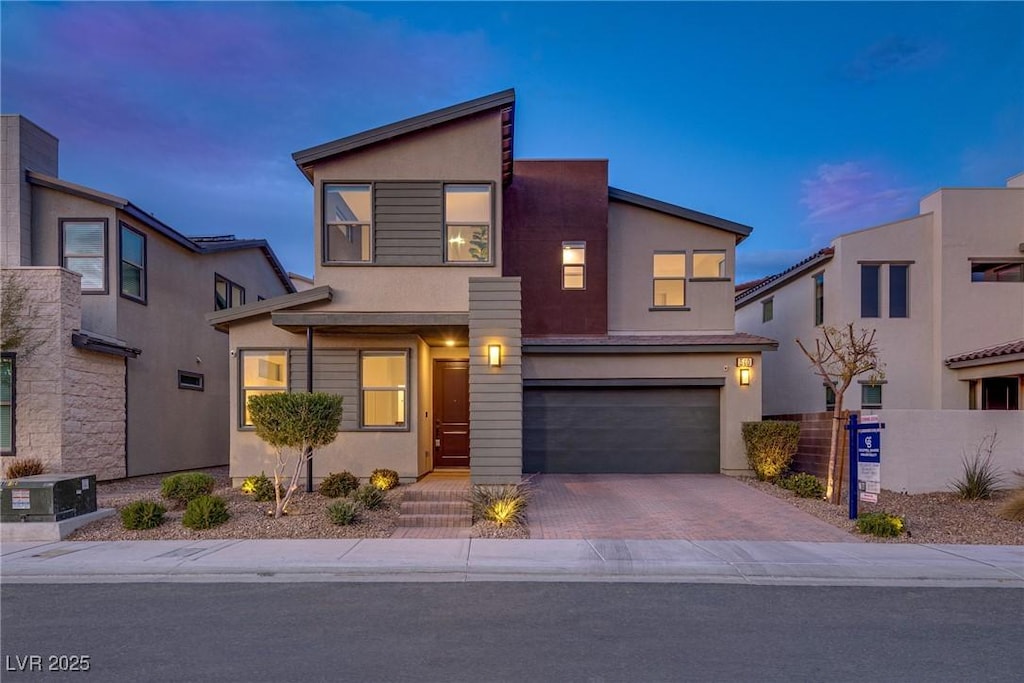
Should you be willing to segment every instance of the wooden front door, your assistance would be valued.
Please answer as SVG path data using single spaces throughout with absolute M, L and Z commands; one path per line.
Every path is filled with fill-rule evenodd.
M 434 365 L 433 392 L 434 440 L 433 455 L 433 467 L 469 467 L 469 361 L 437 360 Z

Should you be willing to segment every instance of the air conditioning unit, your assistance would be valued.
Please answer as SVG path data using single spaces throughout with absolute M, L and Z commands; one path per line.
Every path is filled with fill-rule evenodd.
M 45 474 L 0 481 L 0 522 L 56 522 L 97 511 L 96 476 L 88 474 Z

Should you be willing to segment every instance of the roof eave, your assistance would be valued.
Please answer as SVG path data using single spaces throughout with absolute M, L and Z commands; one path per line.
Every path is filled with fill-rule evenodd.
M 609 199 L 619 201 L 687 220 L 732 233 L 737 235 L 737 243 L 748 237 L 754 228 L 748 226 L 656 199 L 610 186 L 608 190 Z
M 324 285 L 300 292 L 296 292 L 223 310 L 211 312 L 205 315 L 207 323 L 222 331 L 227 331 L 231 323 L 262 315 L 270 314 L 276 311 L 312 303 L 331 300 L 333 296 L 330 286 Z
M 800 276 L 830 261 L 833 257 L 834 253 L 819 253 L 805 263 L 775 280 L 765 283 L 750 288 L 735 297 L 735 309 L 737 310 L 784 286 Z

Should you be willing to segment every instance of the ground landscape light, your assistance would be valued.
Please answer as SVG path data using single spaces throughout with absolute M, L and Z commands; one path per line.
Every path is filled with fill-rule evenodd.
M 501 367 L 501 344 L 492 344 L 488 346 L 488 362 L 491 367 Z

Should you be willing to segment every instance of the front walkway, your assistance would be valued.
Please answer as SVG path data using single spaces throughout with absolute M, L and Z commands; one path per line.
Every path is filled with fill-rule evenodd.
M 539 475 L 533 480 L 534 496 L 529 506 L 528 519 L 532 539 L 596 539 L 857 542 L 857 537 L 803 512 L 786 503 L 724 475 L 710 474 L 681 474 L 645 475 L 610 474 L 606 475 Z

